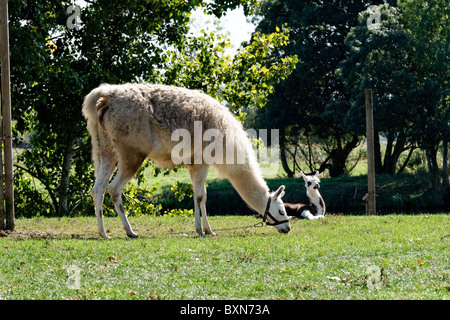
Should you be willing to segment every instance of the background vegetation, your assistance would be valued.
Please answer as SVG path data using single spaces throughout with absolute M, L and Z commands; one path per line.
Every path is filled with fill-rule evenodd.
M 92 214 L 92 201 L 88 195 L 94 178 L 90 157 L 90 144 L 81 110 L 83 97 L 102 82 L 116 83 L 149 81 L 200 89 L 227 105 L 246 126 L 251 128 L 280 129 L 281 169 L 276 175 L 266 176 L 269 181 L 280 178 L 290 191 L 287 196 L 288 201 L 300 201 L 304 194 L 301 180 L 295 179 L 300 169 L 309 172 L 320 171 L 322 177 L 332 177 L 323 181 L 323 192 L 330 210 L 337 212 L 357 212 L 363 210 L 364 178 L 360 169 L 365 157 L 363 88 L 370 87 L 374 90 L 376 136 L 380 138 L 376 152 L 377 166 L 378 202 L 380 210 L 404 210 L 446 208 L 449 197 L 448 151 L 449 133 L 449 40 L 448 27 L 449 3 L 443 0 L 367 1 L 268 0 L 166 1 L 86 1 L 81 11 L 82 28 L 69 29 L 67 25 L 69 15 L 66 10 L 73 1 L 9 0 L 14 132 L 18 154 L 14 172 L 17 216 L 72 216 Z M 130 214 L 190 214 L 190 188 L 182 170 L 167 172 L 147 163 L 145 169 L 126 190 Z M 225 50 L 229 45 L 228 36 L 205 30 L 197 37 L 189 35 L 190 12 L 199 7 L 218 17 L 240 5 L 257 26 L 250 42 L 244 43 L 234 57 L 227 55 Z M 247 208 L 225 181 L 218 181 L 212 173 L 208 182 L 208 204 L 210 212 L 221 213 L 217 209 L 225 198 L 230 206 L 225 214 L 249 212 Z M 374 12 L 380 13 L 379 19 L 374 17 Z

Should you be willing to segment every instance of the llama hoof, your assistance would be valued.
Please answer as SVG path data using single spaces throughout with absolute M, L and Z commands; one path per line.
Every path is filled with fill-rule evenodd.
M 110 237 L 105 233 L 99 233 L 100 236 L 104 239 L 109 239 L 112 237 Z
M 204 230 L 205 234 L 209 236 L 216 236 L 216 234 L 211 230 Z
M 130 233 L 127 233 L 127 236 L 130 238 L 137 238 L 138 236 L 139 235 L 133 232 Z

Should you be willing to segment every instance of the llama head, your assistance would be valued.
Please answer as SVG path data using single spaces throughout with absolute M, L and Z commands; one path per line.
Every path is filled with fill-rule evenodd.
M 318 171 L 314 174 L 316 175 L 305 175 L 301 170 L 301 174 L 305 182 L 305 186 L 308 191 L 313 190 L 319 190 L 320 186 L 319 172 Z
M 269 195 L 270 199 L 268 202 L 269 206 L 266 208 L 266 212 L 270 213 L 270 216 L 268 213 L 267 216 L 268 224 L 272 225 L 281 233 L 289 233 L 290 229 L 289 217 L 287 216 L 284 204 L 281 198 L 284 196 L 285 192 L 284 191 L 285 187 L 286 186 L 282 185 L 274 192 Z

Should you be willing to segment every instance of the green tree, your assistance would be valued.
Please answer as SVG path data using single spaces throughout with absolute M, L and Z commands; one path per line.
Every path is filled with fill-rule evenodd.
M 288 176 L 293 176 L 293 171 L 288 165 L 289 145 L 298 141 L 307 142 L 316 141 L 323 147 L 324 157 L 316 162 L 310 161 L 310 170 L 329 171 L 331 176 L 338 176 L 346 172 L 346 161 L 349 154 L 360 143 L 360 136 L 344 124 L 348 107 L 349 95 L 345 89 L 345 85 L 339 75 L 339 63 L 347 57 L 348 51 L 344 40 L 350 29 L 358 24 L 358 14 L 371 4 L 383 1 L 328 1 L 310 0 L 306 1 L 288 0 L 281 1 L 263 0 L 258 10 L 259 22 L 256 30 L 265 33 L 275 30 L 276 26 L 287 24 L 290 31 L 290 41 L 284 51 L 277 53 L 282 56 L 297 55 L 299 61 L 295 70 L 288 78 L 275 87 L 275 91 L 270 97 L 267 107 L 258 111 L 259 125 L 268 128 L 274 127 L 280 129 L 280 152 L 282 164 Z M 311 159 L 311 148 L 301 151 L 306 155 L 306 159 Z
M 401 0 L 398 4 L 402 11 L 401 19 L 404 25 L 410 30 L 415 43 L 416 54 L 414 58 L 419 78 L 418 86 L 425 87 L 425 94 L 418 97 L 418 103 L 421 107 L 419 120 L 416 126 L 415 137 L 419 146 L 426 151 L 428 167 L 432 177 L 432 183 L 435 189 L 440 188 L 437 155 L 439 147 L 442 141 L 443 157 L 443 168 L 442 183 L 444 187 L 449 188 L 448 157 L 448 145 L 450 141 L 450 69 L 449 65 L 450 55 L 450 35 L 448 26 L 450 13 L 450 5 L 448 1 L 442 0 L 423 1 L 413 0 Z M 435 94 L 430 99 L 429 94 Z
M 395 174 L 399 157 L 401 153 L 408 149 L 414 150 L 414 143 L 412 133 L 418 119 L 418 106 L 416 102 L 416 96 L 423 93 L 423 89 L 418 84 L 418 76 L 414 62 L 414 54 L 415 42 L 411 35 L 399 21 L 400 14 L 398 9 L 387 5 L 382 5 L 366 11 L 361 14 L 358 26 L 351 29 L 345 41 L 349 48 L 349 55 L 341 64 L 341 72 L 342 78 L 350 95 L 350 106 L 347 113 L 346 124 L 357 132 L 364 134 L 365 128 L 364 88 L 370 88 L 374 89 L 374 114 L 376 145 L 375 151 L 376 173 L 384 173 Z M 387 138 L 386 148 L 383 162 L 380 144 L 378 138 L 381 134 Z M 378 25 L 371 28 L 368 22 L 375 13 L 380 15 Z
M 376 149 L 376 171 L 395 174 L 400 154 L 408 148 L 410 156 L 416 145 L 425 151 L 433 188 L 438 189 L 439 185 L 438 150 L 441 142 L 447 140 L 449 128 L 449 117 L 446 101 L 448 97 L 448 57 L 448 34 L 445 15 L 450 6 L 442 1 L 433 1 L 425 3 L 417 1 L 407 1 L 398 8 L 383 5 L 374 9 L 381 14 L 378 27 L 371 28 L 367 23 L 374 11 L 369 10 L 361 15 L 359 25 L 351 30 L 347 37 L 346 42 L 350 49 L 349 57 L 342 62 L 342 76 L 347 85 L 347 89 L 351 94 L 351 106 L 348 113 L 352 114 L 364 113 L 364 98 L 361 94 L 364 88 L 373 88 L 375 93 L 375 129 L 388 139 L 383 163 L 379 143 Z M 363 121 L 357 122 L 353 116 L 348 119 L 349 125 L 364 126 Z M 445 150 L 447 142 L 443 142 Z M 358 119 L 364 119 L 361 115 Z M 409 161 L 409 155 L 405 161 Z M 448 178 L 448 172 L 444 176 Z
M 267 35 L 258 33 L 254 34 L 252 43 L 240 49 L 233 58 L 225 54 L 225 48 L 231 46 L 226 36 L 216 35 L 212 32 L 208 33 L 204 29 L 200 37 L 187 39 L 186 49 L 172 52 L 171 67 L 164 73 L 164 82 L 200 89 L 222 102 L 227 104 L 234 113 L 240 120 L 244 121 L 247 109 L 264 106 L 267 102 L 268 95 L 273 92 L 275 85 L 281 80 L 286 78 L 295 68 L 297 61 L 296 55 L 278 59 L 270 59 L 272 51 L 283 50 L 289 40 L 289 30 L 277 28 L 276 32 Z

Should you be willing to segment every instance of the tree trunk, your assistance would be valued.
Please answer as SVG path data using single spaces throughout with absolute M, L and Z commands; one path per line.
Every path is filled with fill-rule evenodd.
M 395 136 L 391 134 L 388 137 L 384 159 L 384 163 L 383 163 L 381 172 L 386 173 L 393 175 L 396 173 L 396 168 L 399 157 L 401 153 L 405 150 L 404 148 L 406 141 L 406 133 L 402 131 L 398 136 L 394 145 Z
M 427 165 L 428 165 L 429 172 L 431 176 L 431 180 L 432 188 L 433 190 L 438 191 L 441 189 L 440 181 L 439 180 L 439 173 L 438 166 L 436 158 L 437 154 L 437 150 L 431 149 L 431 148 L 426 150 Z
M 375 166 L 375 173 L 377 174 L 382 173 L 383 169 L 382 165 L 381 148 L 379 136 L 379 132 L 376 130 L 375 129 L 374 136 L 374 146 Z
M 386 145 L 386 149 L 385 151 L 383 163 L 382 170 L 383 173 L 387 173 L 387 168 L 391 166 L 390 162 L 391 160 L 390 156 L 392 151 L 393 143 L 394 138 L 392 134 L 388 134 Z
M 449 143 L 447 134 L 444 134 L 443 143 L 443 185 L 446 190 L 448 190 L 450 185 L 449 182 L 448 162 L 448 143 Z
M 283 169 L 285 171 L 289 178 L 293 178 L 294 177 L 294 173 L 289 167 L 286 156 L 286 152 L 285 147 L 281 147 L 281 144 L 280 146 L 280 157 Z
M 59 201 L 57 215 L 59 216 L 67 214 L 69 210 L 67 206 L 68 198 L 68 194 L 70 175 L 71 165 L 72 161 L 75 151 L 72 145 L 72 139 L 69 139 L 69 142 L 65 151 L 62 167 L 60 186 L 59 185 L 58 191 Z
M 289 167 L 286 156 L 286 151 L 287 145 L 285 135 L 285 130 L 281 128 L 280 133 L 279 141 L 280 145 L 280 158 L 282 165 L 283 168 L 289 178 L 293 178 L 294 177 L 294 173 Z
M 390 166 L 387 170 L 389 174 L 393 175 L 396 173 L 397 163 L 401 153 L 406 150 L 405 149 L 406 139 L 406 134 L 403 130 L 397 138 L 397 140 L 392 153 L 391 156 Z
M 346 171 L 346 165 L 347 159 L 352 150 L 357 146 L 360 140 L 358 136 L 353 136 L 352 140 L 346 143 L 343 147 L 341 146 L 333 150 L 330 154 L 330 158 L 332 163 L 329 167 L 330 177 L 337 177 L 343 175 Z
M 403 172 L 405 169 L 411 157 L 413 152 L 416 148 L 413 146 L 411 146 L 407 157 L 404 162 L 400 168 L 397 172 L 398 174 Z

